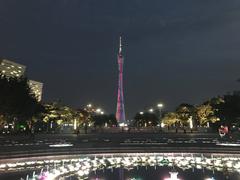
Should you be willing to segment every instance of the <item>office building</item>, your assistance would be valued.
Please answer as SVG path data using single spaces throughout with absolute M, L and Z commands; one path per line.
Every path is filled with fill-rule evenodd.
M 31 80 L 29 80 L 29 86 L 33 94 L 35 94 L 36 99 L 39 101 L 43 100 L 42 99 L 43 85 L 43 83 L 37 81 Z
M 2 60 L 0 60 L 0 72 L 1 74 L 6 76 L 7 77 L 19 77 L 24 76 L 26 68 L 26 66 L 20 64 L 4 59 Z
M 8 78 L 13 77 L 20 77 L 25 76 L 26 66 L 16 63 L 15 62 L 4 59 L 3 59 L 1 60 L 0 61 L 0 73 Z M 32 80 L 29 80 L 29 86 L 32 92 L 33 93 L 34 93 L 38 101 L 41 101 L 42 97 L 43 83 Z

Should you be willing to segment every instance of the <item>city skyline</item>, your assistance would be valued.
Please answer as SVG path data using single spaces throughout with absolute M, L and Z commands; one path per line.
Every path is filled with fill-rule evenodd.
M 174 4 L 158 1 L 150 3 L 140 2 L 123 2 L 119 6 L 115 0 L 105 4 L 97 2 L 92 8 L 87 2 L 82 4 L 76 1 L 71 2 L 61 0 L 57 2 L 42 3 L 38 2 L 23 2 L 13 1 L 9 4 L 5 1 L 0 2 L 0 14 L 1 24 L 0 37 L 1 41 L 0 50 L 0 57 L 13 60 L 29 67 L 29 76 L 45 83 L 44 101 L 50 101 L 60 99 L 66 104 L 77 107 L 90 103 L 102 105 L 107 112 L 115 113 L 117 72 L 116 54 L 118 50 L 117 42 L 120 34 L 126 38 L 126 58 L 128 62 L 125 67 L 125 77 L 129 80 L 125 81 L 125 89 L 127 113 L 128 119 L 136 113 L 159 102 L 165 103 L 165 109 L 172 110 L 180 103 L 185 102 L 196 104 L 215 96 L 239 89 L 240 84 L 235 80 L 239 79 L 240 55 L 238 49 L 240 44 L 239 33 L 240 27 L 238 22 L 240 5 L 238 1 L 227 2 L 222 0 L 217 3 L 206 2 L 196 2 L 186 1 L 181 3 L 175 2 Z M 44 12 L 30 10 L 32 9 L 45 9 Z M 121 14 L 119 7 L 123 8 L 125 13 Z
M 0 180 L 62 180 L 66 179 L 149 180 L 217 180 L 221 179 L 240 180 L 240 32 L 240 0 L 203 0 L 199 1 L 187 0 L 153 0 L 149 1 L 145 0 L 34 0 L 0 0 Z

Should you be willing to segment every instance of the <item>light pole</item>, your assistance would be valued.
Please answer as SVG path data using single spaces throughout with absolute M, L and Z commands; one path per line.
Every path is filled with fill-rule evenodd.
M 164 106 L 162 103 L 158 103 L 160 104 L 157 104 L 157 106 L 159 109 L 159 114 L 161 120 L 162 117 L 162 110 Z
M 161 121 L 162 117 L 162 108 L 164 107 L 163 103 L 158 103 L 157 106 L 159 110 L 159 121 Z M 161 123 L 161 127 L 164 127 L 164 125 L 165 124 Z

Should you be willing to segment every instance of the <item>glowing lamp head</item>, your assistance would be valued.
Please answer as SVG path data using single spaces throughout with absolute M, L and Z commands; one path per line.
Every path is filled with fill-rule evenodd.
M 90 108 L 92 107 L 92 104 L 88 104 L 87 107 Z
M 151 109 L 149 109 L 149 112 L 153 112 L 154 111 L 151 107 Z
M 101 113 L 101 109 L 99 107 L 96 111 L 97 113 Z

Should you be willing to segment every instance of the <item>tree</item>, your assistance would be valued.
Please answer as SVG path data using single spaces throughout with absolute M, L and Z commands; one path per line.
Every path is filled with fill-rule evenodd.
M 0 114 L 6 121 L 11 122 L 15 121 L 15 124 L 23 123 L 24 124 L 30 123 L 32 119 L 32 117 L 37 115 L 43 111 L 43 107 L 37 100 L 34 94 L 32 93 L 28 84 L 28 79 L 23 77 L 17 78 L 8 78 L 2 75 L 0 75 Z
M 78 122 L 79 126 L 92 125 L 93 121 L 92 118 L 93 117 L 92 113 L 87 111 L 83 109 L 79 109 L 78 111 L 77 109 L 77 114 L 76 118 Z
M 168 126 L 176 125 L 180 123 L 180 121 L 177 113 L 173 112 L 168 112 L 170 113 L 166 113 L 163 118 L 162 120 L 162 124 L 163 123 Z
M 111 114 L 109 115 L 94 115 L 92 119 L 93 121 L 94 126 L 97 127 L 95 126 L 99 126 L 101 127 L 106 125 L 109 126 L 117 126 L 117 121 L 115 115 Z
M 151 113 L 146 112 L 142 114 L 138 113 L 135 115 L 134 120 L 134 126 L 141 127 L 151 126 L 155 126 L 157 125 L 159 120 L 156 114 L 152 113 Z
M 45 104 L 45 112 L 43 115 L 43 121 L 49 124 L 50 128 L 54 128 L 53 129 L 60 127 L 64 124 L 74 124 L 75 119 L 76 120 L 78 125 L 82 124 L 83 118 L 83 113 L 82 111 L 78 111 L 74 109 L 67 106 L 63 105 L 58 102 L 52 102 L 54 103 Z
M 214 123 L 218 121 L 220 119 L 215 116 L 215 111 L 211 105 L 209 104 L 202 104 L 204 105 L 197 106 L 196 109 L 196 117 L 200 126 L 203 126 L 207 124 L 208 123 Z
M 219 119 L 220 117 L 221 123 L 223 123 L 229 125 L 233 124 L 234 123 L 239 123 L 240 121 L 240 97 L 239 93 L 235 93 L 231 94 L 225 95 L 221 98 L 223 100 L 219 103 L 215 104 L 213 104 L 213 106 L 217 111 L 216 110 L 216 115 Z
M 189 104 L 183 103 L 184 104 L 180 104 L 177 108 L 176 110 L 177 116 L 181 125 L 184 126 L 188 126 L 189 124 L 189 120 L 191 117 L 195 117 L 195 108 L 194 106 Z

